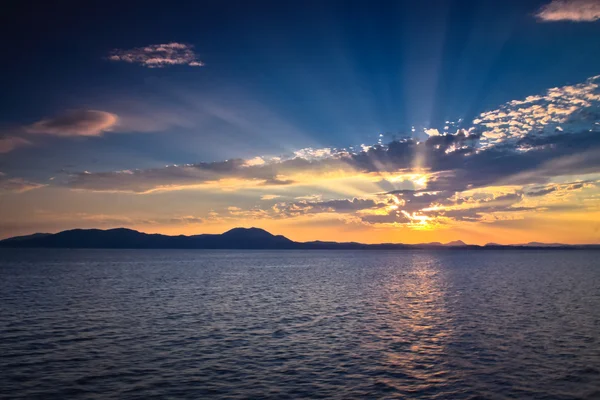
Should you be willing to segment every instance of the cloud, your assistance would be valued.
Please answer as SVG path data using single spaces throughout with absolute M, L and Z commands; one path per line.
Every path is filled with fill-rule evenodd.
M 471 128 L 428 135 L 427 139 L 406 138 L 383 144 L 357 146 L 344 149 L 326 148 L 307 148 L 277 157 L 260 156 L 252 158 L 170 166 L 162 168 L 72 174 L 57 184 L 80 190 L 144 193 L 188 189 L 241 192 L 246 188 L 260 188 L 277 187 L 276 191 L 296 200 L 250 209 L 229 209 L 224 218 L 315 218 L 337 214 L 348 223 L 405 225 L 414 229 L 425 229 L 458 221 L 492 222 L 510 218 L 519 218 L 531 211 L 541 212 L 566 206 L 558 200 L 590 194 L 582 189 L 593 187 L 588 175 L 600 174 L 600 114 L 597 76 L 580 84 L 549 89 L 546 93 L 508 102 L 497 109 L 482 113 Z M 571 207 L 585 209 L 587 202 L 577 200 Z M 261 200 L 273 200 L 279 195 L 265 194 Z M 314 193 L 315 197 L 297 196 L 303 193 Z
M 388 213 L 384 214 L 377 214 L 365 215 L 360 217 L 361 221 L 362 221 L 368 224 L 399 224 L 410 223 L 411 219 L 404 213 L 400 210 L 392 210 Z
M 98 214 L 82 212 L 58 213 L 42 209 L 33 210 L 36 218 L 36 224 L 45 225 L 45 221 L 52 221 L 50 227 L 53 228 L 57 225 L 65 225 L 71 228 L 74 226 L 95 228 L 100 227 L 110 228 L 113 227 L 130 227 L 160 225 L 195 225 L 204 223 L 206 219 L 191 215 L 178 215 L 166 216 L 159 218 L 148 218 L 114 214 Z
M 349 224 L 384 225 L 395 226 L 401 225 L 414 229 L 429 229 L 433 226 L 441 226 L 454 224 L 458 222 L 471 222 L 496 223 L 501 221 L 523 219 L 525 214 L 535 212 L 586 210 L 585 204 L 574 202 L 565 203 L 564 199 L 557 201 L 552 198 L 527 203 L 527 199 L 541 197 L 552 192 L 554 196 L 565 196 L 580 190 L 596 188 L 599 181 L 577 181 L 558 184 L 551 184 L 544 187 L 532 187 L 525 189 L 516 189 L 512 187 L 490 187 L 460 192 L 430 192 L 423 190 L 402 190 L 379 194 L 378 198 L 360 198 L 325 200 L 305 200 L 293 202 L 282 202 L 266 209 L 255 207 L 248 209 L 237 207 L 228 207 L 229 218 L 258 219 L 284 219 L 291 218 L 298 222 L 307 217 L 313 220 L 333 215 L 340 221 Z M 545 188 L 546 194 L 540 191 Z
M 169 224 L 199 224 L 204 223 L 204 219 L 194 216 L 184 216 L 180 217 L 176 217 L 170 218 L 166 220 L 161 220 L 157 221 L 157 223 L 161 223 L 165 222 Z
M 45 118 L 29 125 L 16 126 L 6 133 L 0 132 L 0 154 L 10 152 L 18 148 L 36 143 L 43 136 L 68 137 L 99 137 L 108 132 L 152 132 L 164 130 L 174 126 L 185 126 L 186 122 L 173 115 L 154 110 L 141 117 L 127 112 L 121 116 L 110 112 L 97 110 L 75 109 L 50 117 Z
M 69 176 L 68 187 L 96 191 L 121 191 L 141 193 L 202 187 L 232 191 L 248 187 L 307 185 L 334 178 L 369 177 L 374 181 L 377 177 L 411 170 L 415 157 L 422 157 L 422 168 L 430 176 L 425 188 L 430 191 L 460 191 L 501 182 L 519 184 L 545 183 L 552 176 L 600 171 L 600 136 L 595 132 L 574 133 L 566 132 L 554 136 L 526 137 L 509 146 L 484 148 L 478 148 L 478 136 L 460 131 L 454 134 L 434 135 L 424 142 L 408 139 L 374 147 L 357 153 L 337 153 L 327 158 L 312 160 L 302 158 L 280 159 L 263 164 L 248 166 L 246 159 L 235 159 L 217 162 L 167 166 L 163 168 L 92 173 L 82 172 Z M 525 147 L 529 151 L 518 151 Z
M 523 191 L 493 193 L 493 188 L 472 192 L 443 192 L 431 193 L 407 190 L 395 195 L 397 199 L 394 206 L 388 206 L 375 213 L 360 216 L 362 221 L 369 224 L 403 224 L 415 229 L 429 229 L 433 226 L 439 226 L 452 224 L 458 221 L 467 222 L 492 222 L 506 218 L 505 214 L 537 210 L 538 206 L 529 206 L 517 204 L 523 200 Z
M 270 194 L 266 194 L 261 196 L 261 200 L 265 200 L 266 201 L 282 197 L 279 195 Z
M 532 197 L 537 197 L 544 196 L 557 190 L 557 188 L 555 187 L 548 187 L 548 188 L 536 190 L 529 192 L 526 193 L 527 196 Z
M 432 205 L 446 200 L 454 195 L 455 191 L 445 191 L 429 192 L 421 190 L 404 190 L 400 191 L 395 191 L 388 194 L 393 194 L 399 200 L 400 208 L 405 211 L 412 213 L 419 211 Z
M 473 121 L 475 131 L 481 135 L 481 146 L 484 148 L 517 141 L 532 134 L 548 136 L 555 135 L 565 132 L 578 132 L 597 129 L 600 118 L 600 88 L 598 83 L 600 76 L 590 78 L 585 82 L 578 84 L 552 88 L 542 95 L 533 95 L 521 100 L 513 100 L 503 105 L 497 109 L 485 112 Z
M 21 147 L 32 144 L 30 141 L 20 137 L 14 136 L 5 136 L 0 138 L 0 154 L 10 152 L 15 149 Z
M 99 191 L 121 191 L 141 193 L 149 193 L 155 191 L 177 190 L 201 186 L 233 190 L 248 187 L 288 186 L 296 182 L 290 178 L 298 174 L 305 175 L 307 180 L 313 175 L 323 175 L 329 171 L 352 170 L 342 160 L 335 158 L 314 161 L 298 157 L 290 159 L 275 159 L 268 163 L 251 165 L 245 159 L 234 159 L 216 162 L 178 165 L 169 166 L 162 168 L 90 173 L 83 172 L 71 175 L 68 185 L 72 188 Z
M 438 129 L 433 128 L 431 129 L 424 129 L 424 131 L 427 135 L 431 137 L 432 136 L 439 136 L 440 134 L 438 130 Z
M 563 184 L 549 184 L 544 187 L 540 188 L 534 188 L 524 194 L 530 197 L 542 197 L 548 194 L 553 193 L 557 196 L 561 197 L 569 193 L 569 192 L 578 191 L 582 189 L 593 188 L 597 186 L 598 182 L 589 180 L 587 181 L 580 181 Z
M 245 165 L 248 166 L 252 166 L 263 165 L 267 162 L 261 157 L 254 157 L 254 158 L 247 160 L 246 161 Z
M 175 114 L 155 109 L 147 110 L 128 110 L 126 105 L 124 113 L 119 112 L 119 115 L 106 111 L 81 109 L 77 110 L 70 110 L 52 117 L 48 117 L 29 125 L 13 127 L 9 134 L 0 133 L 0 154 L 10 152 L 18 148 L 35 143 L 41 136 L 74 137 L 98 137 L 107 132 L 153 132 L 166 130 L 175 127 L 192 127 L 191 122 Z
M 586 22 L 592 22 L 600 19 L 600 2 L 597 0 L 554 0 L 544 6 L 536 13 L 536 17 L 541 21 L 548 22 L 563 21 Z
M 41 184 L 33 182 L 20 178 L 11 178 L 4 173 L 0 172 L 0 192 L 9 192 L 20 193 L 39 188 L 46 186 L 46 185 Z
M 92 110 L 72 110 L 56 117 L 43 119 L 25 128 L 26 133 L 41 134 L 45 134 L 64 137 L 75 136 L 101 136 L 104 132 L 112 130 L 118 121 L 118 117 L 114 114 L 102 111 Z
M 150 68 L 162 68 L 167 66 L 180 65 L 185 65 L 193 67 L 205 66 L 203 62 L 199 60 L 192 45 L 174 42 L 170 43 L 150 45 L 143 47 L 128 49 L 116 49 L 111 51 L 107 60 L 118 62 L 117 61 L 138 64 Z
M 367 209 L 372 209 L 384 207 L 385 203 L 376 201 L 371 199 L 352 198 L 354 199 L 337 199 L 325 201 L 312 201 L 302 200 L 297 202 L 287 203 L 285 202 L 276 204 L 272 209 L 278 216 L 297 216 L 307 214 L 330 213 L 349 213 Z

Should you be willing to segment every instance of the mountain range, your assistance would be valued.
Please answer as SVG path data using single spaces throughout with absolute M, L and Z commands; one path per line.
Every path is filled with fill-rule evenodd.
M 125 228 L 107 230 L 93 229 L 78 229 L 63 231 L 55 234 L 43 233 L 14 237 L 0 241 L 0 247 L 7 248 L 100 248 L 123 249 L 263 249 L 339 249 L 371 249 L 375 250 L 414 249 L 543 249 L 551 248 L 562 249 L 600 249 L 600 244 L 582 245 L 571 245 L 555 243 L 548 244 L 535 242 L 512 245 L 503 245 L 490 243 L 483 246 L 467 244 L 459 240 L 444 244 L 438 242 L 417 244 L 386 243 L 378 244 L 366 244 L 354 242 L 326 242 L 322 241 L 300 242 L 293 241 L 281 235 L 274 235 L 260 228 L 234 228 L 222 234 L 206 234 L 187 236 L 182 235 L 172 236 L 157 234 L 148 234 Z

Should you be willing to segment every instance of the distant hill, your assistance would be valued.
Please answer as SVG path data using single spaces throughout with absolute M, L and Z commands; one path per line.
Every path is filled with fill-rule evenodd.
M 295 242 L 281 235 L 274 235 L 262 229 L 256 228 L 234 228 L 222 234 L 205 234 L 189 236 L 170 236 L 158 234 L 148 234 L 125 228 L 107 230 L 93 229 L 77 229 L 60 232 L 55 234 L 41 233 L 25 236 L 14 237 L 0 241 L 0 247 L 9 248 L 100 248 L 123 249 L 279 249 L 318 249 L 347 250 L 358 249 L 381 250 L 422 249 L 539 249 L 549 248 L 572 249 L 600 249 L 600 245 L 579 245 L 547 244 L 534 242 L 522 245 L 500 245 L 491 243 L 484 246 L 470 245 L 459 240 L 444 244 L 438 242 L 412 245 L 397 243 L 367 244 L 352 242 L 325 242 L 321 241 L 303 242 Z
M 520 244 L 519 245 L 519 246 L 530 247 L 561 247 L 565 245 L 558 243 L 548 243 L 532 242 L 528 242 L 530 243 Z
M 467 244 L 460 240 L 456 240 L 458 241 L 453 241 L 446 244 L 446 246 L 457 247 L 462 247 L 467 246 Z

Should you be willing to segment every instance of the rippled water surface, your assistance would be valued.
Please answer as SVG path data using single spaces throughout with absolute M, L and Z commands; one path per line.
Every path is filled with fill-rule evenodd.
M 0 398 L 142 398 L 240 399 L 245 398 L 389 398 L 486 399 L 520 398 L 551 399 L 600 399 L 600 252 L 572 251 L 343 251 L 219 251 L 5 250 L 0 253 Z

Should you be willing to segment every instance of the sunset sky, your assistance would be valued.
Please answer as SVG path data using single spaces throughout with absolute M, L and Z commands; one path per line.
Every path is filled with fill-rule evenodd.
M 531 242 L 600 243 L 600 0 L 494 1 L 331 1 L 63 2 L 34 5 L 22 0 L 3 10 L 0 24 L 5 40 L 0 77 L 0 238 L 37 232 L 57 232 L 65 229 L 126 227 L 152 233 L 179 234 L 219 233 L 236 226 L 254 226 L 301 241 L 318 240 L 415 243 L 460 240 L 473 244 Z

